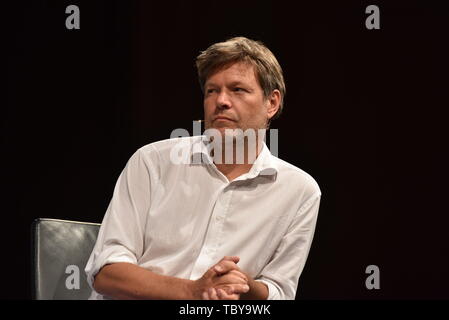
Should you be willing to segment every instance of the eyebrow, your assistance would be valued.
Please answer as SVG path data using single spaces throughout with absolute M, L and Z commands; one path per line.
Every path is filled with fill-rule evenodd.
M 229 84 L 229 86 L 233 87 L 234 86 L 243 86 L 249 88 L 251 88 L 251 86 L 246 84 L 242 82 L 237 80 L 238 81 L 234 81 Z M 215 83 L 211 82 L 206 82 L 204 87 L 213 86 L 218 86 Z

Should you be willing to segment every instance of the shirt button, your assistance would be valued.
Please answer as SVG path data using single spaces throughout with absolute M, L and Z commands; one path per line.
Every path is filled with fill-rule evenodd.
M 216 221 L 221 221 L 222 219 L 222 217 L 221 216 L 217 216 L 216 219 Z

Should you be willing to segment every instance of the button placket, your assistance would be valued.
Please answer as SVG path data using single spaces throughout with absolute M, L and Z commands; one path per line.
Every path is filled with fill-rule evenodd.
M 227 186 L 221 190 L 220 194 L 217 199 L 217 202 L 214 209 L 212 217 L 210 233 L 211 244 L 210 245 L 214 252 L 217 251 L 221 242 L 222 230 L 223 225 L 224 217 L 227 211 L 230 194 Z
M 206 233 L 204 241 L 196 262 L 193 268 L 191 276 L 192 279 L 201 277 L 203 274 L 199 274 L 197 270 L 201 270 L 210 267 L 213 263 L 217 262 L 216 252 L 219 247 L 221 233 L 223 220 L 223 211 L 227 210 L 228 205 L 226 199 L 229 196 L 226 191 L 227 185 L 219 191 L 213 210 L 210 220 L 208 229 Z
M 224 222 L 228 213 L 230 204 L 232 197 L 234 186 L 228 185 L 227 187 L 226 196 L 223 202 L 223 207 L 222 214 L 216 218 L 218 219 L 219 217 L 219 223 L 217 226 L 217 233 L 216 244 L 217 250 L 221 245 L 225 236 L 223 226 L 224 228 Z

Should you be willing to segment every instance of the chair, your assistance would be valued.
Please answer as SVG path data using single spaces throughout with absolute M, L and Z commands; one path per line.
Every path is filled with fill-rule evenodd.
M 100 225 L 101 224 L 41 218 L 34 220 L 32 227 L 32 275 L 33 299 L 42 300 L 78 300 L 87 299 L 90 295 L 92 290 L 87 282 L 84 270 L 97 238 Z

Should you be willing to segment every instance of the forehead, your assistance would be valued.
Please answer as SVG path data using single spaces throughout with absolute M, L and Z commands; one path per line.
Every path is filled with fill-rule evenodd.
M 250 83 L 257 83 L 257 80 L 254 66 L 247 62 L 236 62 L 234 63 L 228 64 L 219 68 L 213 72 L 211 74 L 206 80 L 206 84 L 213 83 L 219 81 L 242 81 Z

